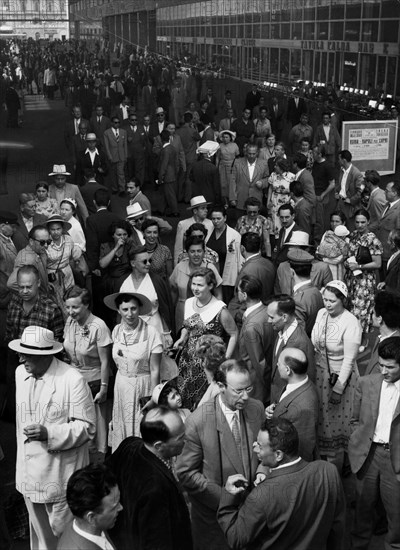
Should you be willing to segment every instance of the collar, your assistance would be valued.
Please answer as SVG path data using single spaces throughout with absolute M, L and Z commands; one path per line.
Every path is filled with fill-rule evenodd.
M 0 240 L 3 240 L 7 243 L 12 243 L 14 246 L 15 248 L 14 242 L 13 242 L 11 237 L 7 237 L 0 232 Z
M 300 462 L 301 461 L 301 457 L 298 457 L 298 458 L 290 462 L 286 463 L 282 465 L 280 465 L 274 468 L 270 468 L 271 472 L 272 471 L 285 468 L 296 464 Z
M 237 410 L 233 411 L 225 405 L 225 404 L 222 400 L 221 395 L 218 396 L 220 406 L 222 411 L 224 415 L 227 419 L 228 421 L 228 415 L 230 420 L 234 415 L 237 416 L 237 417 L 239 421 L 239 411 Z
M 298 179 L 302 173 L 307 169 L 305 168 L 304 168 L 300 170 L 296 173 L 296 180 L 298 180 Z
M 352 166 L 351 162 L 349 166 L 347 169 L 344 169 L 342 166 L 341 170 L 342 170 L 344 174 L 348 174 Z
M 102 211 L 103 210 L 107 210 L 107 207 L 103 206 L 102 206 L 98 208 L 97 211 L 98 212 Z
M 168 142 L 164 144 L 163 147 L 164 148 L 165 148 L 170 145 L 172 144 L 169 142 Z
M 378 192 L 379 187 L 375 187 L 377 188 L 373 188 L 370 194 L 371 197 L 377 190 Z
M 254 311 L 263 304 L 262 303 L 260 300 L 259 302 L 247 308 L 244 313 L 243 317 L 247 317 L 248 315 Z
M 311 284 L 311 279 L 308 279 L 308 280 L 298 283 L 297 284 L 293 286 L 293 294 L 300 288 L 306 285 Z
M 256 160 L 252 163 L 250 163 L 247 159 L 247 165 L 250 167 L 254 167 L 256 164 Z
M 53 359 L 48 368 L 46 372 L 39 378 L 35 378 L 32 374 L 28 374 L 24 379 L 24 381 L 26 381 L 30 378 L 34 378 L 36 380 L 43 380 L 44 384 L 45 383 L 49 382 L 47 381 L 53 376 L 49 374 L 49 371 L 54 361 L 54 357 L 53 355 Z M 35 307 L 36 307 L 38 300 L 37 300 L 34 306 Z M 39 294 L 38 298 L 40 299 L 41 297 Z
M 295 224 L 295 222 L 293 222 L 289 227 L 284 229 L 285 233 L 284 234 L 285 236 L 288 235 L 293 228 Z
M 390 204 L 390 209 L 396 204 L 400 201 L 400 198 L 395 201 L 391 203 Z
M 76 520 L 74 518 L 73 523 L 73 530 L 79 535 L 87 540 L 88 540 L 94 543 L 101 548 L 105 548 L 105 541 L 107 541 L 104 531 L 101 532 L 101 535 L 94 535 L 85 531 L 78 527 Z
M 297 327 L 298 326 L 298 322 L 296 318 L 293 321 L 283 332 L 281 331 L 278 332 L 278 337 L 283 340 L 285 344 L 286 344 L 289 338 L 293 333 Z
M 306 378 L 300 382 L 292 383 L 288 383 L 285 391 L 282 395 L 286 394 L 286 392 L 289 394 L 307 383 L 309 379 L 307 375 L 306 374 Z
M 90 154 L 93 153 L 98 155 L 99 153 L 97 148 L 94 149 L 94 151 L 90 151 L 88 147 L 85 152 L 85 154 L 88 153 Z
M 246 258 L 244 263 L 245 263 L 251 259 L 252 258 L 259 257 L 261 256 L 261 252 L 257 252 L 259 253 L 252 254 Z

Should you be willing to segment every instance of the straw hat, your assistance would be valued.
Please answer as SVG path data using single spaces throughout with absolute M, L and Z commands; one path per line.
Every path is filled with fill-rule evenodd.
M 189 210 L 200 207 L 201 206 L 207 206 L 211 204 L 211 203 L 206 201 L 205 197 L 201 195 L 202 196 L 197 196 L 190 199 L 190 206 L 186 208 Z
M 43 327 L 37 326 L 29 326 L 24 329 L 20 339 L 13 340 L 8 344 L 9 348 L 18 353 L 21 353 L 27 355 L 53 355 L 59 353 L 63 348 L 62 344 L 55 340 L 53 332 Z
M 53 172 L 52 172 L 48 174 L 49 176 L 64 175 L 71 175 L 70 173 L 66 171 L 66 165 L 53 165 Z
M 140 305 L 139 310 L 139 315 L 146 315 L 150 313 L 152 309 L 152 304 L 150 300 L 145 296 L 143 294 L 130 292 L 117 292 L 119 293 L 114 293 L 105 297 L 103 301 L 107 307 L 115 311 L 118 311 L 118 308 L 115 303 L 118 296 L 123 295 L 127 295 L 138 300 Z
M 309 241 L 309 234 L 305 232 L 301 231 L 293 231 L 289 241 L 285 242 L 284 245 L 287 246 L 303 246 L 308 247 L 310 246 Z
M 126 208 L 127 215 L 126 219 L 134 218 L 139 217 L 147 213 L 149 211 L 147 210 L 142 210 L 142 209 L 139 203 L 135 203 L 132 205 L 128 205 Z
M 68 231 L 71 229 L 72 225 L 61 218 L 61 216 L 57 214 L 55 214 L 53 215 L 47 219 L 46 224 L 48 226 L 52 223 L 58 222 L 56 223 L 61 223 L 63 227 L 63 231 Z

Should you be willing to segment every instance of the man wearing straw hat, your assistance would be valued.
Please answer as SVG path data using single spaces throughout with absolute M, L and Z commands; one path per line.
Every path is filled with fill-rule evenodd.
M 104 152 L 96 146 L 98 141 L 95 133 L 86 133 L 86 144 L 84 149 L 80 153 L 77 158 L 76 169 L 76 183 L 79 185 L 84 185 L 84 178 L 86 178 L 94 173 L 96 179 L 101 185 L 104 180 L 104 176 L 107 172 L 107 161 Z
M 95 435 L 95 414 L 93 400 L 88 386 L 78 371 L 55 357 L 64 347 L 55 340 L 53 332 L 45 328 L 37 326 L 28 326 L 23 332 L 20 339 L 11 340 L 8 347 L 19 354 L 21 363 L 16 370 L 16 390 L 17 416 L 16 421 L 17 443 L 16 488 L 23 495 L 29 513 L 31 540 L 31 550 L 54 550 L 65 527 L 72 518 L 66 499 L 66 485 L 71 474 L 89 463 L 88 443 Z
M 47 175 L 54 176 L 54 183 L 49 185 L 49 197 L 57 200 L 58 204 L 63 200 L 67 198 L 74 199 L 77 204 L 77 211 L 81 219 L 85 224 L 88 217 L 88 211 L 78 186 L 67 182 L 67 176 L 71 175 L 66 169 L 66 165 L 53 165 L 53 171 Z
M 221 200 L 221 188 L 220 183 L 219 170 L 212 161 L 212 157 L 215 155 L 219 148 L 219 144 L 214 141 L 207 141 L 198 148 L 197 152 L 200 153 L 200 158 L 192 167 L 193 193 L 197 195 L 200 190 L 204 193 L 205 198 L 212 204 L 219 204 Z

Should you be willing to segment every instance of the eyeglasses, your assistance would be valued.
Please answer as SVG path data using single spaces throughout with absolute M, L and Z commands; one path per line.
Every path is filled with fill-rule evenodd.
M 136 122 L 137 120 L 137 118 L 133 119 L 132 117 L 130 120 L 132 122 Z
M 121 122 L 118 120 L 113 120 L 112 123 L 114 124 L 118 124 Z
M 252 392 L 253 388 L 253 386 L 249 386 L 246 388 L 241 389 L 237 389 L 230 385 L 231 384 L 226 383 L 226 386 L 229 386 L 235 394 L 239 396 L 243 396 L 245 392 L 246 393 L 249 394 Z
M 51 239 L 46 240 L 42 240 L 33 238 L 34 241 L 38 242 L 41 246 L 49 245 L 53 242 L 52 241 Z
M 145 265 L 150 264 L 152 263 L 152 259 L 144 259 L 146 260 L 142 260 L 141 263 L 143 263 Z

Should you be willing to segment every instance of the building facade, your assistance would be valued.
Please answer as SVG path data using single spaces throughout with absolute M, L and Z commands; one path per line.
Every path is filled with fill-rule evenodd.
M 69 39 L 69 15 L 68 0 L 0 0 L 0 20 L 2 25 L 7 28 L 7 33 L 37 39 L 41 38 L 52 39 Z
M 385 90 L 387 94 L 400 95 L 399 39 L 400 21 L 400 1 L 394 0 L 159 0 L 156 5 L 157 51 L 165 55 L 182 57 L 186 56 L 216 67 L 221 67 L 224 73 L 237 78 L 286 84 L 301 79 L 325 83 L 329 82 L 363 90 Z

